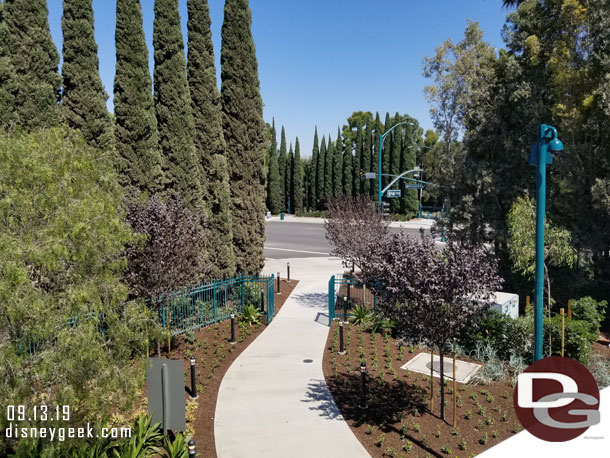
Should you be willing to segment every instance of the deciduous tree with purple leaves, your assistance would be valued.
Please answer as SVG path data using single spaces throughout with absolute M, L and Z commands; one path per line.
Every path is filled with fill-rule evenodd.
M 361 270 L 356 276 L 377 296 L 377 308 L 383 315 L 396 323 L 397 332 L 410 339 L 423 340 L 439 348 L 441 362 L 446 345 L 480 315 L 487 311 L 492 303 L 492 293 L 500 288 L 503 281 L 497 274 L 497 261 L 483 245 L 461 244 L 449 239 L 442 249 L 437 247 L 433 237 L 422 232 L 419 238 L 403 233 L 389 233 L 387 226 L 371 205 L 362 200 L 352 201 L 334 201 L 329 207 L 330 213 L 327 228 L 327 238 L 335 247 L 333 253 L 348 263 L 354 262 Z M 441 417 L 444 418 L 444 371 L 441 363 Z

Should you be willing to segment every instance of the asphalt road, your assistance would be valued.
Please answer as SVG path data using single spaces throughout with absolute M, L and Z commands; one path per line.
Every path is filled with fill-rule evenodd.
M 332 249 L 325 237 L 324 225 L 315 223 L 300 223 L 290 222 L 268 221 L 266 224 L 266 231 L 265 254 L 266 258 L 277 259 L 313 257 L 327 257 Z M 391 228 L 392 231 L 402 231 L 414 235 L 419 235 L 419 229 L 403 229 Z

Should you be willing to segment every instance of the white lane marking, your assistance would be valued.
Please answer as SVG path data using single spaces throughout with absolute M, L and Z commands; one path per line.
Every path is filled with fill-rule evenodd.
M 312 251 L 297 250 L 291 249 L 277 248 L 265 246 L 264 248 L 266 249 L 283 251 L 301 253 L 313 254 L 330 255 L 329 253 Z

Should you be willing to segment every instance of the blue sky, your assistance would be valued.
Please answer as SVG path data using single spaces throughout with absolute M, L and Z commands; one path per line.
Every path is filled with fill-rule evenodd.
M 335 138 L 337 129 L 353 111 L 362 110 L 396 113 L 408 114 L 418 119 L 424 128 L 433 128 L 422 89 L 427 83 L 422 74 L 422 62 L 425 56 L 432 56 L 436 47 L 447 39 L 460 40 L 468 19 L 479 21 L 487 41 L 497 48 L 502 47 L 501 32 L 507 12 L 497 0 L 250 0 L 253 23 L 252 28 L 258 59 L 265 120 L 271 122 L 273 116 L 278 127 L 284 125 L 289 143 L 299 136 L 302 157 L 311 155 L 314 126 L 318 127 L 319 134 L 330 134 Z M 102 80 L 109 95 L 108 108 L 112 110 L 112 92 L 115 64 L 114 32 L 115 26 L 115 0 L 93 0 L 96 39 L 98 44 Z M 220 37 L 224 0 L 209 0 L 217 69 L 219 73 Z M 61 30 L 62 0 L 48 0 L 51 33 L 61 53 Z M 152 74 L 152 44 L 153 0 L 141 0 Z M 186 0 L 179 0 L 184 38 L 186 42 Z

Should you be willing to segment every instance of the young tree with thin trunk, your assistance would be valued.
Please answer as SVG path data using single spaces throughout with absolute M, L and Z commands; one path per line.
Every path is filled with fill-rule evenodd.
M 114 136 L 112 122 L 106 106 L 106 101 L 108 97 L 102 84 L 99 72 L 98 50 L 94 35 L 94 22 L 92 4 L 92 0 L 64 0 L 63 7 L 62 27 L 63 35 L 63 62 L 62 66 L 63 88 L 61 107 L 66 121 L 71 128 L 80 130 L 88 144 L 102 151 L 114 150 Z
M 161 165 L 162 158 L 159 150 L 157 124 L 152 95 L 152 80 L 149 72 L 148 53 L 142 22 L 142 14 L 140 0 L 122 0 L 117 2 L 115 38 L 116 48 L 116 68 L 114 81 L 115 149 L 116 147 L 115 164 L 121 185 L 125 188 L 152 194 L 163 190 L 166 184 Z
M 221 93 L 224 137 L 227 145 L 227 156 L 230 174 L 233 227 L 233 244 L 235 252 L 237 271 L 246 273 L 257 274 L 264 265 L 265 215 L 265 186 L 264 161 L 266 140 L 264 132 L 263 107 L 259 85 L 257 60 L 251 30 L 251 15 L 248 0 L 225 0 L 224 20 L 221 32 L 222 39 L 221 60 Z
M 334 245 L 333 254 L 340 256 L 345 265 L 355 263 L 360 269 L 359 278 L 377 296 L 377 310 L 396 323 L 398 332 L 411 338 L 426 340 L 430 345 L 437 346 L 442 360 L 446 346 L 454 338 L 476 318 L 488 310 L 492 302 L 492 293 L 500 288 L 502 280 L 497 274 L 497 262 L 484 246 L 462 245 L 449 239 L 445 247 L 439 252 L 432 237 L 421 232 L 420 239 L 403 233 L 390 233 L 370 202 L 359 201 L 332 204 L 326 228 L 329 241 Z M 441 363 L 441 418 L 444 418 L 444 365 Z

